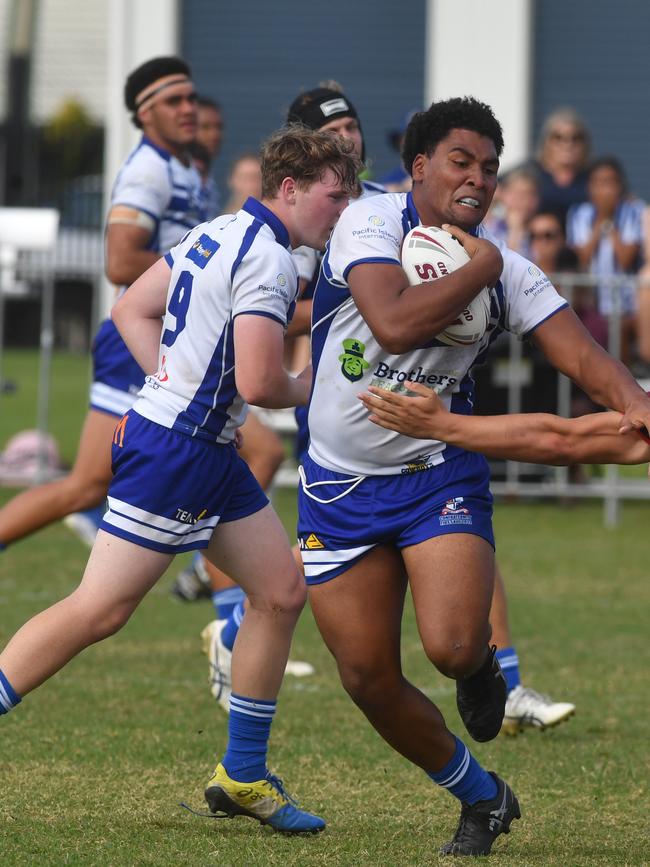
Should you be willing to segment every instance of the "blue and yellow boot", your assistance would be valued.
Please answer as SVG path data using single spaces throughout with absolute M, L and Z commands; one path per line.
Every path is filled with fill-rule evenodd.
M 237 815 L 248 816 L 285 833 L 319 832 L 323 830 L 326 823 L 322 818 L 299 809 L 294 798 L 285 791 L 282 781 L 277 777 L 268 773 L 265 779 L 253 782 L 238 782 L 230 778 L 222 764 L 218 764 L 205 792 L 205 798 L 211 813 L 222 813 L 231 818 Z

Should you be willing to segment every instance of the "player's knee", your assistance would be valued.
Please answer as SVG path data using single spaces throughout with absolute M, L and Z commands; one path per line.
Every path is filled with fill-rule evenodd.
M 287 617 L 297 620 L 304 607 L 307 597 L 307 591 L 303 576 L 297 572 L 290 580 L 286 581 L 280 586 L 275 585 L 258 593 L 249 595 L 250 606 L 259 611 Z
M 87 635 L 87 643 L 91 644 L 102 640 L 116 633 L 125 625 L 136 606 L 136 602 L 128 600 L 110 601 L 97 599 L 86 595 L 83 589 L 79 589 L 68 598 L 68 602 L 71 606 L 73 617 L 76 623 L 84 624 Z
M 391 704 L 394 700 L 394 696 L 399 687 L 400 677 L 388 667 L 384 666 L 380 667 L 363 664 L 347 663 L 339 662 L 339 672 L 341 681 L 344 688 L 356 705 L 366 712 L 375 712 L 383 706 Z
M 442 674 L 453 679 L 457 679 L 469 676 L 477 670 L 484 660 L 486 643 L 487 639 L 483 637 L 479 640 L 459 635 L 440 642 L 429 642 L 425 644 L 425 651 L 429 659 Z
M 93 641 L 100 641 L 113 635 L 119 631 L 128 621 L 134 609 L 133 605 L 126 603 L 119 603 L 103 610 L 97 612 L 92 622 Z

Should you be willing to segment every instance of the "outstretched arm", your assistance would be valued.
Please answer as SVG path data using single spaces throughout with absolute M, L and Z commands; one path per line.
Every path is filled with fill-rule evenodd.
M 636 464 L 650 462 L 650 445 L 635 432 L 620 434 L 619 430 L 622 416 L 617 412 L 601 412 L 572 419 L 541 413 L 488 416 L 467 416 L 449 412 L 434 391 L 413 382 L 408 388 L 418 396 L 408 396 L 371 387 L 359 398 L 370 413 L 369 419 L 380 426 L 421 439 L 436 439 L 473 451 L 481 452 L 490 457 L 553 465 L 564 465 L 578 463 L 599 463 Z

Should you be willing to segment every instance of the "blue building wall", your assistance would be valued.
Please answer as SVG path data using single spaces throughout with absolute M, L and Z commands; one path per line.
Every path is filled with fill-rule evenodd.
M 232 158 L 244 150 L 255 149 L 268 133 L 282 124 L 287 107 L 300 90 L 312 88 L 325 78 L 336 78 L 359 109 L 375 178 L 392 167 L 397 159 L 386 142 L 386 130 L 397 125 L 408 110 L 423 105 L 425 0 L 376 0 L 372 4 L 353 0 L 331 0 L 326 4 L 301 0 L 251 0 L 241 4 L 220 0 L 184 0 L 180 5 L 181 50 L 191 63 L 199 89 L 223 103 L 227 127 L 224 150 L 214 170 L 221 185 Z M 650 51 L 646 50 L 650 31 L 650 0 L 541 0 L 534 1 L 532 100 L 532 141 L 536 139 L 545 116 L 557 106 L 571 105 L 583 114 L 593 133 L 594 154 L 614 153 L 624 162 L 634 191 L 650 201 L 650 172 L 647 155 L 650 150 Z
M 408 0 L 409 14 L 403 14 L 404 5 L 391 0 L 376 0 L 372 3 L 349 0 L 330 0 L 326 3 L 286 0 L 275 3 L 264 0 L 249 0 L 245 4 L 222 0 L 185 0 L 181 5 L 181 53 L 190 62 L 199 91 L 218 100 L 223 105 L 226 127 L 224 149 L 215 166 L 215 175 L 223 191 L 223 179 L 233 158 L 242 151 L 255 149 L 271 131 L 281 126 L 289 104 L 300 91 L 317 86 L 322 79 L 337 79 L 360 113 L 374 178 L 389 170 L 399 160 L 386 143 L 387 129 L 396 126 L 410 109 L 421 107 L 423 101 L 425 0 Z

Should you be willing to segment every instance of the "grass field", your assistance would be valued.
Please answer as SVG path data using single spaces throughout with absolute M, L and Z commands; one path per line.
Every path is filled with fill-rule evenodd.
M 300 621 L 292 655 L 313 662 L 317 673 L 309 679 L 286 679 L 271 742 L 271 763 L 307 807 L 321 813 L 330 823 L 325 833 L 313 838 L 285 838 L 246 820 L 216 821 L 197 819 L 177 806 L 182 799 L 202 810 L 202 790 L 226 741 L 226 719 L 207 691 L 207 668 L 197 636 L 211 615 L 207 603 L 180 604 L 168 592 L 176 567 L 172 567 L 119 635 L 85 652 L 0 722 L 0 864 L 5 865 L 287 865 L 393 866 L 438 864 L 437 847 L 453 833 L 457 819 L 457 803 L 385 746 L 342 692 L 334 666 L 307 611 Z M 626 504 L 617 530 L 603 531 L 600 505 L 587 503 L 569 508 L 548 504 L 499 504 L 495 518 L 500 560 L 508 585 L 512 623 L 526 683 L 577 703 L 577 717 L 557 729 L 471 747 L 478 758 L 510 781 L 519 796 L 524 817 L 496 844 L 492 861 L 505 865 L 638 865 L 649 864 L 647 674 L 649 669 L 647 551 L 649 504 Z M 0 645 L 25 619 L 75 587 L 88 551 L 60 524 L 0 554 Z M 455 707 L 453 683 L 439 676 L 422 657 L 411 610 L 406 609 L 403 644 L 404 666 L 408 676 L 440 705 L 452 730 L 464 735 Z M 58 420 L 62 452 L 71 459 L 82 412 L 87 368 L 81 359 L 62 358 L 56 360 L 65 379 L 67 416 Z M 0 398 L 0 444 L 12 428 L 30 427 L 20 369 L 29 378 L 30 360 L 11 353 L 4 371 L 22 385 L 10 414 L 5 410 L 11 397 Z M 290 530 L 294 519 L 293 494 L 284 491 L 276 502 Z

